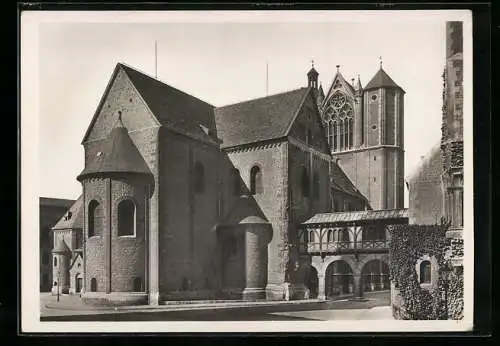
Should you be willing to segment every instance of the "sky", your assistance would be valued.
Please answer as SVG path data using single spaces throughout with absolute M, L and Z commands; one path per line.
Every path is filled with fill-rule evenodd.
M 347 80 L 359 76 L 364 87 L 379 69 L 379 57 L 382 57 L 384 70 L 405 90 L 405 178 L 418 165 L 420 160 L 440 139 L 442 96 L 442 74 L 445 62 L 445 20 L 421 17 L 411 20 L 402 20 L 396 17 L 344 20 L 286 21 L 282 18 L 264 21 L 208 21 L 194 19 L 187 21 L 171 21 L 168 16 L 161 20 L 152 21 L 120 22 L 120 17 L 115 16 L 112 21 L 45 21 L 38 26 L 38 104 L 39 196 L 76 199 L 81 192 L 81 184 L 75 179 L 84 167 L 82 139 L 116 64 L 122 62 L 150 75 L 155 76 L 155 39 L 157 43 L 157 74 L 159 80 L 217 106 L 266 96 L 266 64 L 268 64 L 268 93 L 272 94 L 307 86 L 306 75 L 313 59 L 323 87 L 327 91 L 335 75 L 336 65 L 340 65 L 340 71 Z M 407 189 L 404 201 L 407 207 Z

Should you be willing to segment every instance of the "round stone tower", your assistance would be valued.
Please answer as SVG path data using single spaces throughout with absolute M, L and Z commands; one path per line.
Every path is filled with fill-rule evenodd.
M 51 292 L 55 295 L 58 294 L 65 294 L 69 293 L 69 288 L 70 284 L 69 279 L 69 269 L 71 257 L 71 251 L 67 245 L 62 237 L 58 237 L 55 235 L 57 237 L 56 240 L 55 245 L 52 251 L 53 257 L 53 261 L 52 265 L 53 271 L 53 280 Z
M 85 217 L 84 228 L 84 280 L 82 297 L 85 302 L 120 304 L 147 303 L 147 262 L 148 212 L 150 192 L 152 188 L 152 175 L 145 161 L 130 137 L 121 120 L 121 115 L 119 111 L 117 123 L 107 138 L 96 146 L 95 155 L 87 164 L 84 170 L 77 178 L 83 184 L 84 212 Z

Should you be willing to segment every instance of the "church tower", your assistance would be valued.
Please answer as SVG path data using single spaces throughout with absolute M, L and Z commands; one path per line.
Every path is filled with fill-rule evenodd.
M 357 188 L 368 199 L 372 209 L 398 209 L 404 207 L 404 140 L 403 136 L 404 128 L 404 90 L 394 82 L 384 70 L 381 62 L 378 72 L 363 89 L 359 75 L 356 82 L 349 83 L 344 78 L 337 67 L 337 72 L 330 88 L 320 108 L 325 126 L 332 153 L 337 162 Z

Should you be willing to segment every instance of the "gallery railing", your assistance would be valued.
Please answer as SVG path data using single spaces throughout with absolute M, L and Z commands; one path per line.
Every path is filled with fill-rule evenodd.
M 388 250 L 388 240 L 364 240 L 355 242 L 347 241 L 323 242 L 306 242 L 308 243 L 300 242 L 300 251 L 304 253 L 347 253 L 361 250 L 368 251 L 372 250 L 375 251 L 384 251 Z

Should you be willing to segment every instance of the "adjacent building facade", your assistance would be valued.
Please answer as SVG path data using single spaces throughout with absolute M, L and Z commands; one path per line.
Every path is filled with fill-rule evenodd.
M 40 267 L 40 292 L 47 292 L 51 291 L 52 283 L 52 260 L 51 251 L 53 248 L 54 238 L 51 229 L 56 223 L 67 211 L 75 201 L 74 200 L 40 197 L 39 200 L 39 212 L 40 234 L 39 243 L 40 241 L 40 251 L 39 255 Z

